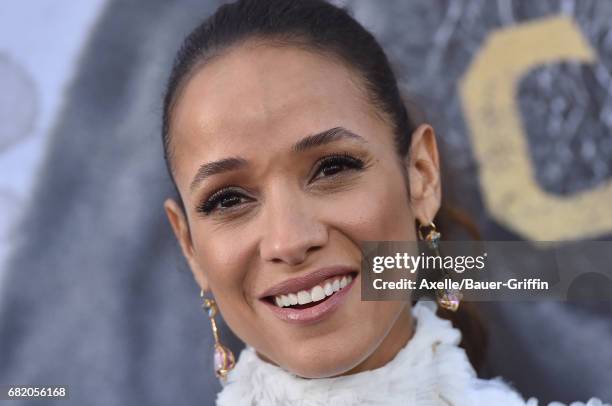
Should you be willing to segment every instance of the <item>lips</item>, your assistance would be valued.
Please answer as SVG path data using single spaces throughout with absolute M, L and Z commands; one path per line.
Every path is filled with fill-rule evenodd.
M 354 268 L 344 267 L 332 267 L 318 270 L 307 275 L 285 281 L 265 291 L 260 297 L 261 301 L 280 319 L 288 322 L 301 324 L 308 323 L 313 323 L 324 319 L 340 306 L 355 283 L 358 273 Z
M 261 294 L 258 298 L 262 299 L 271 296 L 285 295 L 298 292 L 302 290 L 310 290 L 316 285 L 336 276 L 354 274 L 358 273 L 356 269 L 350 267 L 340 266 L 319 269 L 309 274 L 284 281 L 270 288 Z

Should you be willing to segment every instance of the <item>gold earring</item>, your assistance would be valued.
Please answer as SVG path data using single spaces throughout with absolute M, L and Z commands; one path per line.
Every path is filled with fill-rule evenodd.
M 203 299 L 202 303 L 202 307 L 207 313 L 210 321 L 215 343 L 214 346 L 214 367 L 215 375 L 221 380 L 225 380 L 226 376 L 235 367 L 235 357 L 231 350 L 220 343 L 218 330 L 215 319 L 217 312 L 217 308 L 216 301 L 211 298 L 204 298 L 204 293 L 202 289 L 199 296 Z
M 462 295 L 460 291 L 455 289 L 439 289 L 436 293 L 436 300 L 439 306 L 443 308 L 454 312 L 458 310 L 459 305 L 462 298 Z M 430 222 L 428 226 L 432 229 L 424 237 L 422 230 L 425 227 L 419 221 L 418 233 L 419 239 L 426 241 L 429 248 L 434 251 L 436 256 L 440 256 L 439 249 L 439 242 L 441 238 L 441 234 L 437 229 L 434 223 Z M 446 271 L 444 275 L 448 276 L 448 271 Z

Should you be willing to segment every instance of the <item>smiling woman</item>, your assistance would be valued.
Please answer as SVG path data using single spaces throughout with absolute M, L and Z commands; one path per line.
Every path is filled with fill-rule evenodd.
M 270 360 L 303 377 L 321 377 L 383 366 L 406 342 L 411 333 L 412 320 L 403 303 L 380 302 L 373 304 L 361 303 L 358 289 L 351 289 L 342 296 L 342 304 L 324 313 L 325 322 L 296 327 L 285 322 L 283 315 L 296 309 L 271 310 L 268 290 L 280 284 L 303 285 L 294 278 L 309 278 L 309 289 L 319 282 L 313 275 L 329 278 L 325 270 L 359 275 L 361 254 L 358 243 L 361 239 L 415 239 L 414 220 L 408 201 L 400 163 L 393 144 L 393 129 L 379 117 L 343 64 L 300 47 L 267 43 L 260 39 L 240 42 L 207 63 L 201 63 L 174 103 L 170 128 L 174 180 L 185 203 L 187 219 L 183 219 L 179 206 L 170 200 L 165 205 L 196 279 L 202 288 L 212 292 L 227 323 L 243 339 Z M 435 163 L 429 157 L 424 174 L 412 184 L 425 186 L 425 178 L 436 182 Z M 423 221 L 428 221 L 438 202 L 432 192 L 422 203 Z M 430 155 L 425 145 L 434 145 L 432 129 L 424 126 L 420 131 L 423 156 Z M 359 337 L 354 347 L 337 352 L 347 336 Z
M 361 240 L 417 240 L 416 224 L 430 225 L 441 206 L 440 165 L 434 129 L 428 125 L 415 126 L 409 118 L 387 58 L 374 38 L 343 10 L 320 0 L 246 0 L 223 6 L 187 37 L 177 56 L 167 87 L 163 121 L 163 139 L 166 163 L 177 190 L 177 198 L 165 201 L 165 210 L 198 286 L 215 300 L 226 323 L 247 345 L 219 396 L 218 404 L 286 404 L 304 399 L 311 404 L 437 404 L 444 400 L 449 404 L 526 404 L 522 397 L 501 381 L 478 380 L 464 350 L 458 346 L 460 333 L 423 303 L 384 301 L 360 301 Z M 233 366 L 226 354 L 220 353 L 217 362 L 228 370 Z

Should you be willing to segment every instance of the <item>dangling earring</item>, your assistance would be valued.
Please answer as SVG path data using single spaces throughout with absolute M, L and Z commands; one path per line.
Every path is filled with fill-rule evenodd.
M 462 298 L 462 295 L 460 291 L 455 289 L 439 289 L 436 294 L 436 299 L 439 306 L 443 308 L 454 312 L 458 310 L 459 305 Z M 435 256 L 440 256 L 439 249 L 439 242 L 441 237 L 441 233 L 437 231 L 435 224 L 431 221 L 428 225 L 431 229 L 424 238 L 422 230 L 423 226 L 419 221 L 418 232 L 419 239 L 426 241 L 429 248 L 435 252 Z M 449 276 L 448 271 L 446 271 L 444 276 Z
M 204 293 L 201 289 L 200 296 L 203 300 L 202 307 L 207 313 L 210 321 L 215 343 L 214 346 L 214 365 L 215 375 L 221 380 L 225 380 L 226 376 L 235 367 L 235 357 L 231 350 L 220 343 L 218 331 L 215 319 L 217 312 L 217 307 L 215 299 L 204 298 Z

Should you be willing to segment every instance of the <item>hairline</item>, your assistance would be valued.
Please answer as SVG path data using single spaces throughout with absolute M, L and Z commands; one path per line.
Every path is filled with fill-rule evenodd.
M 381 109 L 375 101 L 371 91 L 367 87 L 367 78 L 338 52 L 310 43 L 306 34 L 254 34 L 238 40 L 230 45 L 216 49 L 208 50 L 205 55 L 196 56 L 194 62 L 178 80 L 174 91 L 165 109 L 166 118 L 165 139 L 167 146 L 167 154 L 171 171 L 174 175 L 174 147 L 172 146 L 170 132 L 173 111 L 191 79 L 203 68 L 223 56 L 235 51 L 241 47 L 251 46 L 290 47 L 294 47 L 307 52 L 330 58 L 346 68 L 349 72 L 349 79 L 356 88 L 364 97 L 364 101 L 372 106 L 375 117 L 385 124 L 395 127 L 392 117 Z

